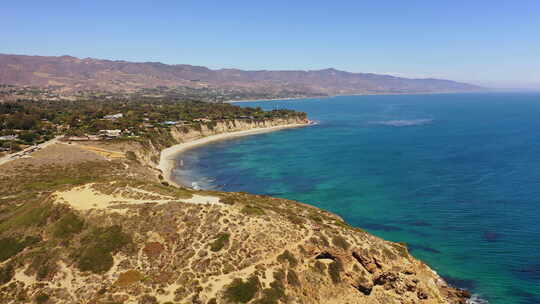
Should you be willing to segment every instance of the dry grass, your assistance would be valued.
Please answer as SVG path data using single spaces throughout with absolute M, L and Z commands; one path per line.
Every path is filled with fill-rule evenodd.
M 82 148 L 95 153 L 108 159 L 113 159 L 124 158 L 126 157 L 125 153 L 116 151 L 106 150 L 101 148 L 97 148 L 97 147 L 83 145 Z
M 128 286 L 137 282 L 138 282 L 143 279 L 143 276 L 139 271 L 135 270 L 129 270 L 125 272 L 120 274 L 117 280 L 114 284 L 115 286 L 124 287 Z

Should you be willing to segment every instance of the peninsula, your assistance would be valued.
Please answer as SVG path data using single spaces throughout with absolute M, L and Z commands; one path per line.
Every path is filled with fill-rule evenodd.
M 306 114 L 287 110 L 263 111 L 257 108 L 242 108 L 228 104 L 216 104 L 145 99 L 127 100 L 52 102 L 21 101 L 0 103 L 2 124 L 7 132 L 3 145 L 9 159 L 0 165 L 0 303 L 145 303 L 405 303 L 466 303 L 469 293 L 450 286 L 425 264 L 410 255 L 406 245 L 385 241 L 346 223 L 338 216 L 303 203 L 260 195 L 212 191 L 198 191 L 171 183 L 168 179 L 170 168 L 169 157 L 180 150 L 223 138 L 309 125 Z M 34 146 L 40 142 L 48 142 L 40 147 Z

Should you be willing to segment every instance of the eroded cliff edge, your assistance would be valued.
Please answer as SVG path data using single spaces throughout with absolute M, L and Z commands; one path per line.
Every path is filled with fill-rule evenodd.
M 427 266 L 410 255 L 405 245 L 385 241 L 348 225 L 337 216 L 314 207 L 292 201 L 257 195 L 208 191 L 196 191 L 163 184 L 155 167 L 159 151 L 165 147 L 211 134 L 268 125 L 290 124 L 292 120 L 215 125 L 187 130 L 175 127 L 168 133 L 159 133 L 149 142 L 100 142 L 80 144 L 58 144 L 38 152 L 31 158 L 18 160 L 0 167 L 0 303 L 367 303 L 466 303 L 467 292 L 452 288 Z

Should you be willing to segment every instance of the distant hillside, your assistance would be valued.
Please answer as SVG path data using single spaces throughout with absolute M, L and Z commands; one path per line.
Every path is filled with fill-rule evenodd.
M 187 65 L 170 65 L 154 62 L 137 63 L 133 62 L 92 59 L 91 58 L 81 59 L 69 56 L 53 57 L 17 55 L 0 55 L 0 84 L 24 86 L 58 86 L 67 91 L 95 89 L 109 91 L 132 91 L 144 88 L 151 88 L 159 86 L 210 87 L 249 91 L 253 93 L 265 93 L 294 96 L 356 94 L 452 92 L 464 92 L 481 90 L 478 86 L 446 80 L 432 79 L 411 79 L 367 73 L 353 73 L 331 69 L 308 71 L 246 71 L 235 69 L 226 69 L 212 70 L 206 67 Z

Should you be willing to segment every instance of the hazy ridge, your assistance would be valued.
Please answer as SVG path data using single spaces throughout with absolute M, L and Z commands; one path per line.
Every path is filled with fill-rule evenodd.
M 206 67 L 183 64 L 169 65 L 157 62 L 133 62 L 104 60 L 88 58 L 82 59 L 69 56 L 53 57 L 0 54 L 0 84 L 24 86 L 56 86 L 66 91 L 85 90 L 126 91 L 163 86 L 176 86 L 220 88 L 227 88 L 244 91 L 295 96 L 301 95 L 310 96 L 352 94 L 411 93 L 467 92 L 483 90 L 477 86 L 448 80 L 434 79 L 412 79 L 368 73 L 353 73 L 332 69 L 303 71 L 299 70 L 281 71 L 260 70 L 256 71 L 247 71 L 236 69 L 225 69 L 213 70 Z

